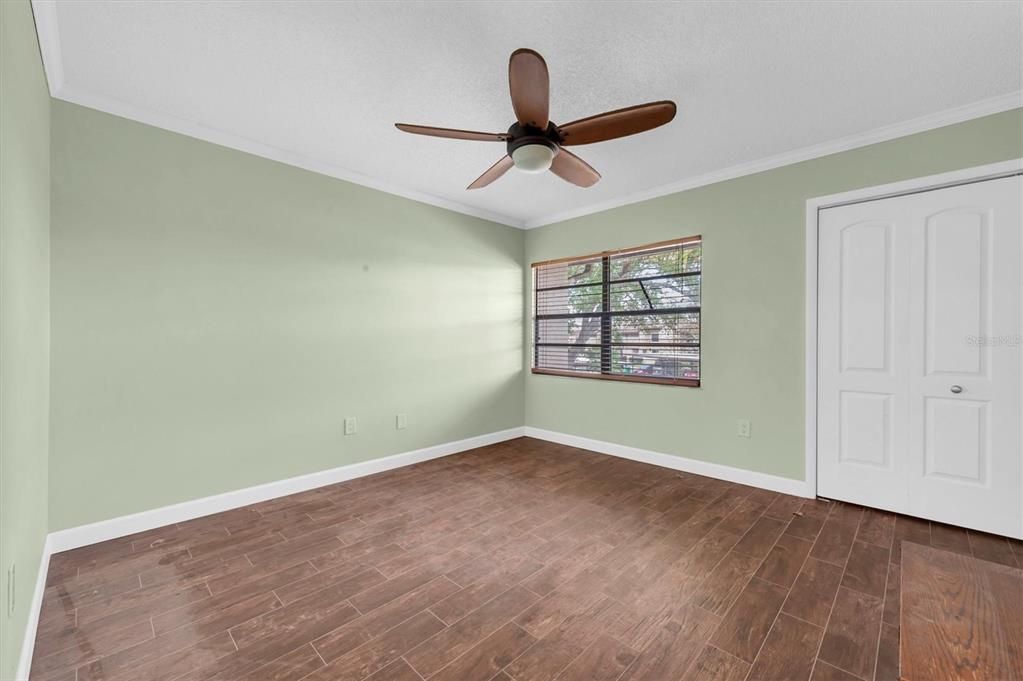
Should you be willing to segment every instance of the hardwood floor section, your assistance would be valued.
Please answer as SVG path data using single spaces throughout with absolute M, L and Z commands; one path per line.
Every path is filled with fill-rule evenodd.
M 789 681 L 896 681 L 898 673 L 900 559 L 911 543 L 940 547 L 1017 568 L 1023 556 L 1021 543 L 840 503 L 803 499 L 524 438 L 53 555 L 39 623 L 32 673 L 32 681 L 423 681 L 754 681 L 762 678 Z M 1023 611 L 1003 598 L 989 606 L 995 619 Z M 1013 589 L 1008 567 L 984 583 L 991 589 Z
M 1023 572 L 965 555 L 914 545 L 907 545 L 903 547 L 902 564 L 901 656 L 903 677 L 908 681 L 950 680 L 975 681 L 1023 680 Z

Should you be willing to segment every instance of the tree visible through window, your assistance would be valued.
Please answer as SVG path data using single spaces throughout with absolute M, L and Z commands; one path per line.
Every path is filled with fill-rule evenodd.
M 700 236 L 647 246 L 534 264 L 534 372 L 697 386 L 700 379 L 700 325 L 702 246 Z

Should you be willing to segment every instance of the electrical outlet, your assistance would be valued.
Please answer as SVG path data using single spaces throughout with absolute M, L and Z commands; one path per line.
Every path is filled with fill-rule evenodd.
M 739 437 L 746 438 L 751 438 L 751 424 L 750 420 L 745 419 L 741 419 L 737 421 L 737 433 Z
M 15 611 L 16 577 L 16 564 L 12 562 L 8 569 L 7 582 L 7 616 L 11 617 Z
M 344 421 L 344 434 L 347 435 L 355 434 L 357 431 L 357 421 L 356 417 L 347 417 Z
M 396 429 L 401 430 L 407 428 L 407 413 L 398 413 L 396 416 Z

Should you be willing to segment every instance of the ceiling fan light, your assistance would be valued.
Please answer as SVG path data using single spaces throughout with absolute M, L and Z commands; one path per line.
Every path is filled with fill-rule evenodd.
M 545 144 L 538 144 L 527 144 L 514 149 L 511 154 L 515 167 L 520 170 L 527 173 L 539 173 L 547 171 L 551 166 L 556 151 Z

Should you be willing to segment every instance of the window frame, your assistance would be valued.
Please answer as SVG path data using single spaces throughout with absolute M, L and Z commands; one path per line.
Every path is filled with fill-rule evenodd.
M 531 264 L 533 284 L 533 303 L 532 374 L 614 381 L 700 388 L 703 374 L 702 355 L 703 336 L 702 331 L 702 234 L 688 237 L 657 242 L 640 246 L 610 250 L 584 255 L 539 261 Z M 701 243 L 700 271 L 685 274 L 700 276 L 700 305 L 694 310 L 697 315 L 697 324 L 699 339 L 697 350 L 700 378 L 667 378 L 651 376 L 639 376 L 606 372 L 605 356 L 609 357 L 612 346 L 610 328 L 611 320 L 616 313 L 608 309 L 610 292 L 610 261 L 612 257 L 677 246 L 681 248 L 695 242 Z M 549 344 L 538 342 L 539 326 L 542 316 L 538 313 L 539 293 L 537 282 L 539 268 L 549 265 L 599 259 L 602 263 L 602 279 L 601 330 L 599 345 L 601 352 L 601 373 L 542 368 L 537 366 L 539 358 L 539 348 Z M 662 344 L 666 347 L 673 347 L 668 344 Z

